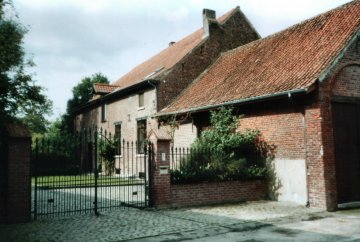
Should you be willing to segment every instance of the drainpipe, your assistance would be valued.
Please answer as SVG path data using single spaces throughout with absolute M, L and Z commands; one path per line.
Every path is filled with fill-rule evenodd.
M 306 207 L 308 208 L 310 207 L 309 196 L 309 191 L 308 170 L 308 166 L 307 162 L 308 160 L 307 153 L 308 155 L 307 142 L 307 136 L 306 132 L 307 132 L 306 120 L 305 111 L 305 107 L 304 110 L 300 113 L 302 113 L 303 120 L 303 124 L 304 140 L 304 144 L 305 162 L 305 168 L 306 176 L 305 174 L 306 184 L 306 193 L 307 199 L 306 197 L 307 202 L 306 203 Z

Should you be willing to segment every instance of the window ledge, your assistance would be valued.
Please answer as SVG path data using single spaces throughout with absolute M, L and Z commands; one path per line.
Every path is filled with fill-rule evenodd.
M 144 105 L 143 107 L 140 107 L 137 109 L 138 111 L 143 110 L 145 109 Z

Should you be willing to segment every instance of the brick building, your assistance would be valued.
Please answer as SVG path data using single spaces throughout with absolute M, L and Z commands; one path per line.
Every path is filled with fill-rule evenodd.
M 244 114 L 240 122 L 239 130 L 248 128 L 261 130 L 263 139 L 275 153 L 275 157 L 271 164 L 274 169 L 274 179 L 269 186 L 271 194 L 276 200 L 293 201 L 302 204 L 334 210 L 340 204 L 349 202 L 360 201 L 360 44 L 360 1 L 357 0 L 293 26 L 283 31 L 239 47 L 225 53 L 170 104 L 156 115 L 160 118 L 176 115 L 187 114 L 199 130 L 209 126 L 209 110 L 215 109 L 221 106 L 234 106 L 236 114 Z
M 204 9 L 203 14 L 203 27 L 178 42 L 170 42 L 169 46 L 159 53 L 136 67 L 118 80 L 109 85 L 97 83 L 94 87 L 94 99 L 75 111 L 75 125 L 77 130 L 82 128 L 95 126 L 104 128 L 119 137 L 132 141 L 144 141 L 152 129 L 159 129 L 155 119 L 149 118 L 167 105 L 202 72 L 219 57 L 221 53 L 260 38 L 259 36 L 241 11 L 239 7 L 238 6 L 216 20 L 215 11 Z M 174 142 L 179 145 L 190 142 L 196 137 L 196 130 L 192 123 L 181 125 L 181 131 L 175 135 Z

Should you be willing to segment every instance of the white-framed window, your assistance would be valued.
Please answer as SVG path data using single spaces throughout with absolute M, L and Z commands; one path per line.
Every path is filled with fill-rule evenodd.
M 115 126 L 115 132 L 114 137 L 116 144 L 116 153 L 114 154 L 118 155 L 121 155 L 122 153 L 122 149 L 121 132 L 121 123 L 116 123 Z
M 104 104 L 102 104 L 101 109 L 101 118 L 102 122 L 106 122 L 107 120 L 107 106 L 104 102 Z
M 140 108 L 144 108 L 144 93 L 139 93 L 138 96 L 138 107 Z
M 137 121 L 137 153 L 140 154 L 144 154 L 145 147 L 146 143 L 146 134 L 147 136 L 146 127 L 146 119 L 142 119 Z

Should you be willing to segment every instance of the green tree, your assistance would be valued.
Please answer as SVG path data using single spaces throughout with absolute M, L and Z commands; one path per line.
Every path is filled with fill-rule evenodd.
M 244 132 L 235 132 L 241 120 L 236 116 L 232 114 L 233 110 L 232 108 L 227 108 L 221 107 L 220 109 L 210 112 L 210 120 L 211 128 L 202 132 L 200 137 L 196 139 L 193 145 L 194 148 L 208 149 L 213 150 L 222 155 L 231 157 L 244 155 L 243 154 L 247 149 L 249 144 L 253 144 L 259 135 L 259 131 L 255 130 L 247 130 Z
M 77 108 L 86 103 L 92 98 L 93 94 L 93 85 L 96 83 L 104 83 L 108 85 L 109 81 L 107 77 L 101 73 L 96 73 L 89 77 L 84 77 L 77 85 L 73 87 L 72 91 L 73 97 L 67 101 L 67 112 L 61 116 L 61 131 L 68 133 L 73 133 L 73 113 Z
M 35 64 L 32 61 L 25 58 L 25 51 L 23 47 L 23 38 L 27 31 L 25 27 L 18 21 L 11 1 L 0 0 L 0 126 L 7 122 L 16 120 L 20 120 L 26 123 L 33 132 L 44 132 L 47 123 L 45 117 L 51 113 L 52 109 L 52 103 L 44 94 L 44 88 L 36 84 L 31 75 L 26 72 L 27 68 L 31 67 Z
M 86 103 L 92 98 L 93 92 L 92 93 L 94 83 L 104 83 L 108 84 L 109 82 L 108 78 L 102 74 L 101 73 L 97 73 L 95 74 L 94 74 L 90 77 L 86 77 L 81 80 L 79 84 L 77 84 L 72 90 L 73 96 L 69 101 L 68 99 L 67 108 L 67 113 L 70 114 L 74 110 L 80 106 Z

